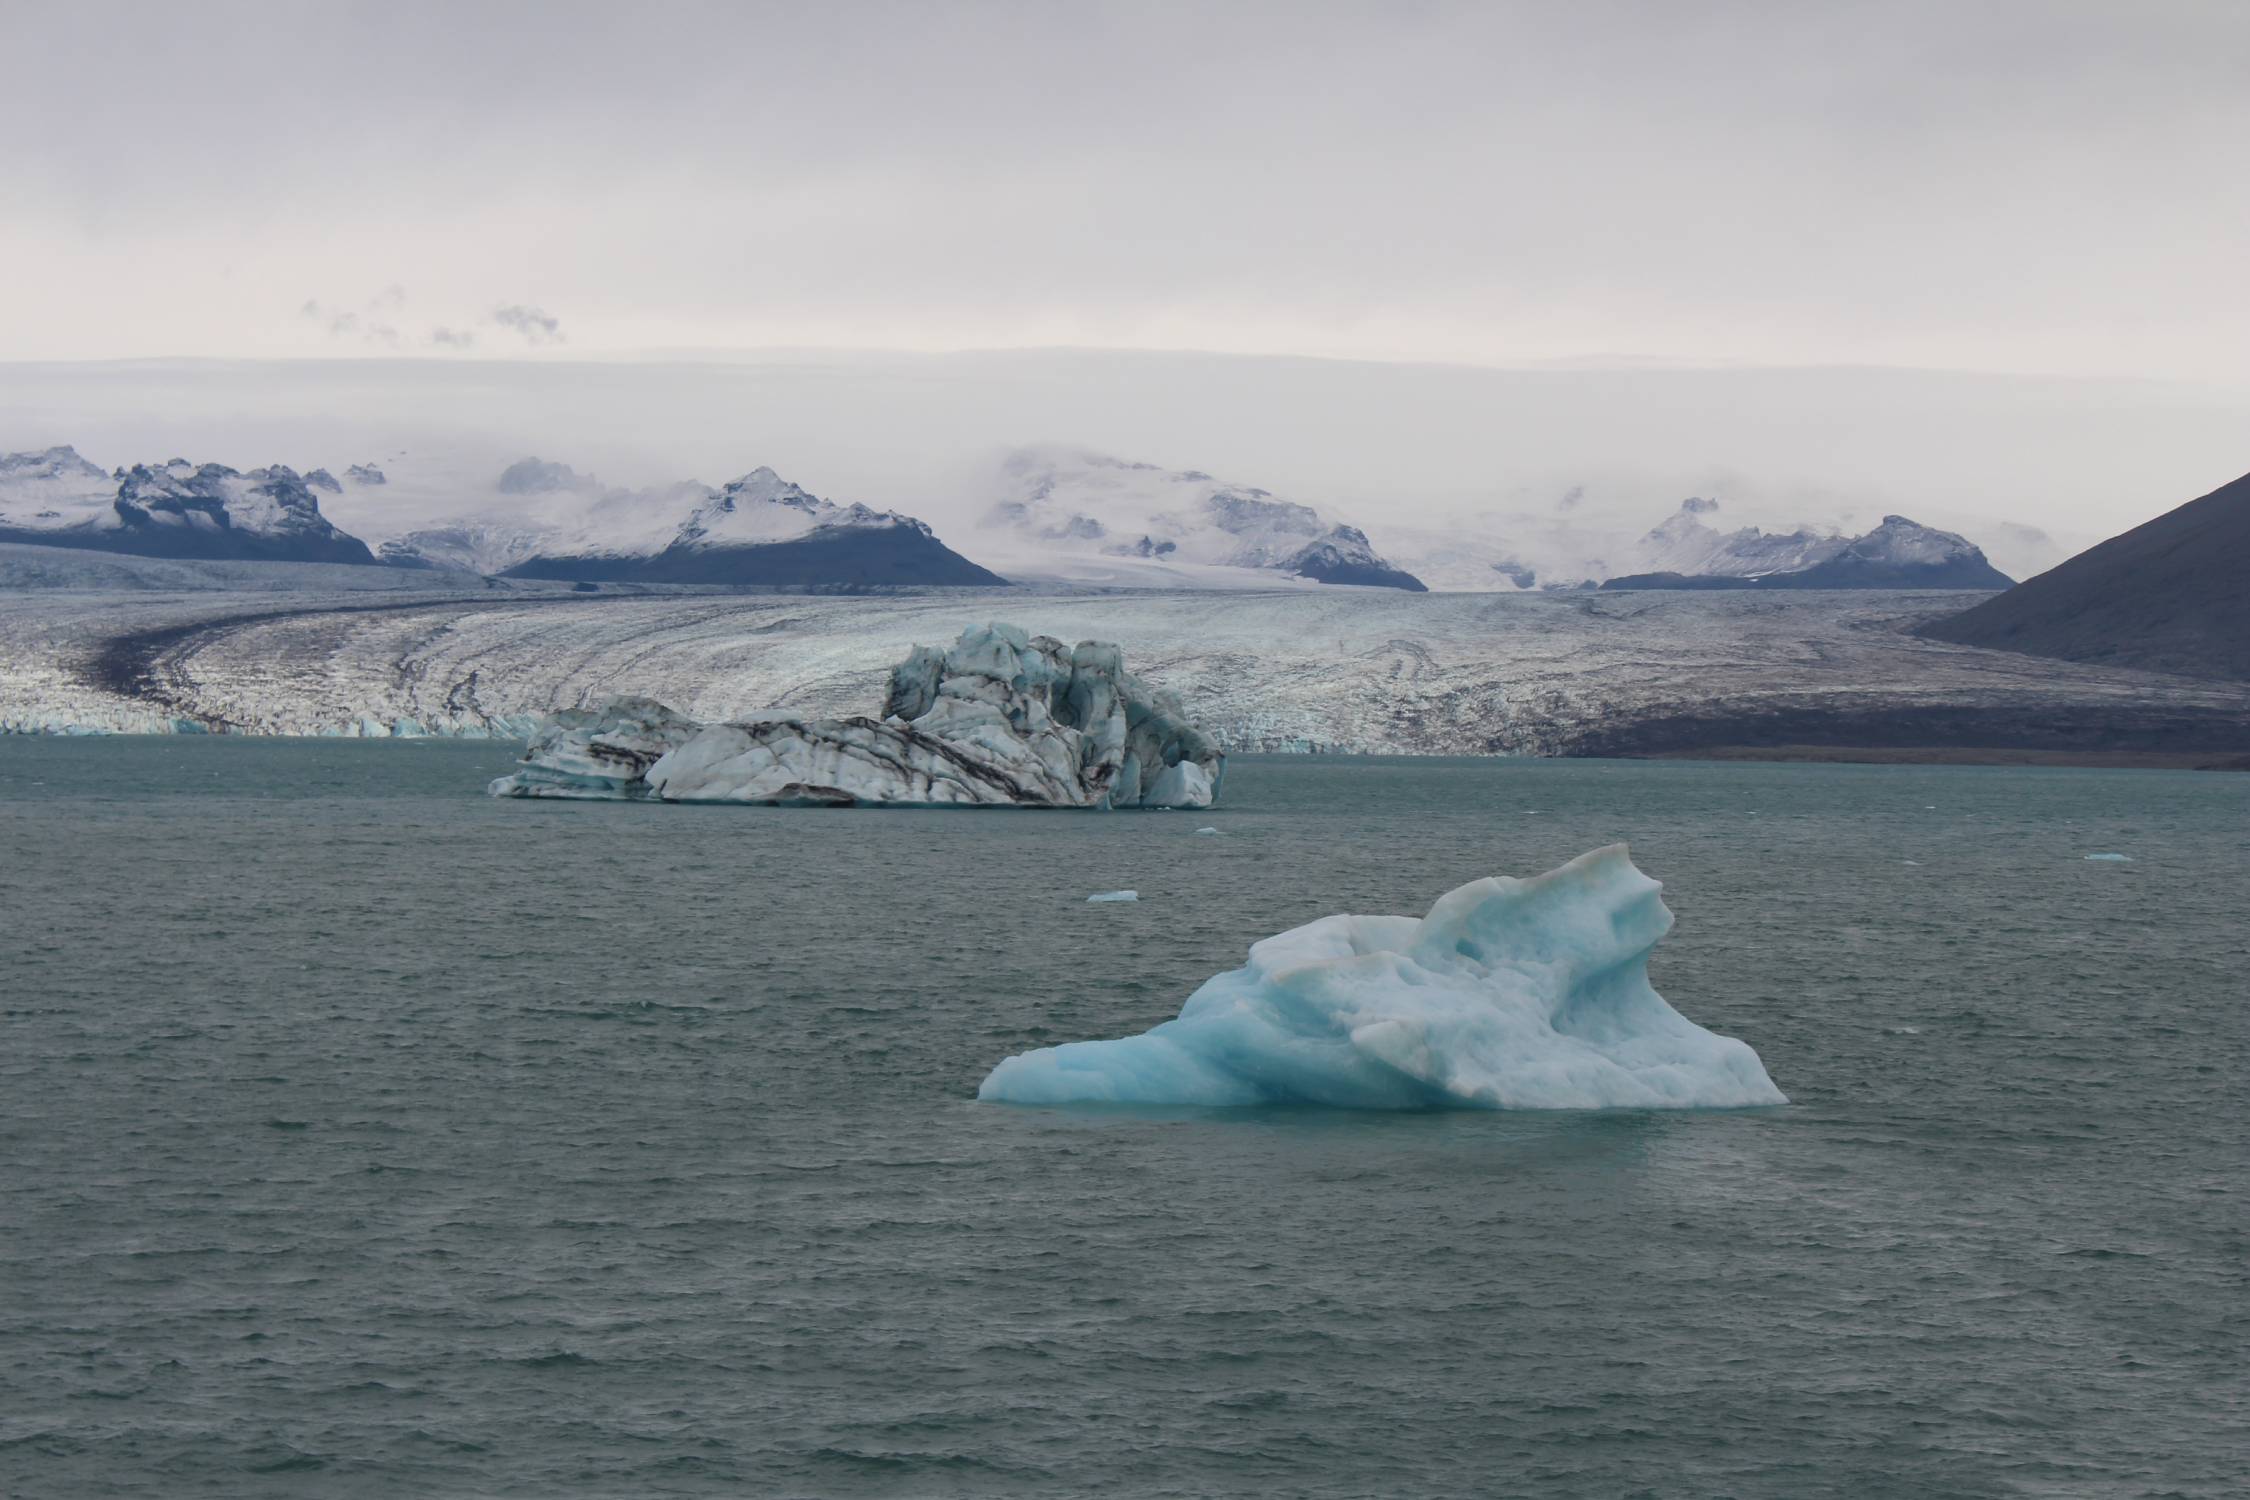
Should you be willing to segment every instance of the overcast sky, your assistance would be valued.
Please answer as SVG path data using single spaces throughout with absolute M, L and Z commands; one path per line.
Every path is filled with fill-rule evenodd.
M 1514 365 L 1550 361 L 1872 365 L 2237 382 L 2250 344 L 2250 9 L 2242 0 L 1806 3 L 1236 5 L 97 4 L 1 0 L 0 359 L 322 354 L 572 358 L 655 349 L 1125 347 Z

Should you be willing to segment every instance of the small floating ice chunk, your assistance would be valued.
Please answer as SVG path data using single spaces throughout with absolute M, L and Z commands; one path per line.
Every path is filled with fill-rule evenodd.
M 1749 1044 L 1699 1028 L 1671 1007 L 1647 982 L 1647 956 L 1673 924 L 1658 884 L 1634 867 L 1624 846 L 1614 844 L 1533 879 L 1488 878 L 1440 897 L 1426 917 L 1333 915 L 1254 944 L 1244 967 L 1206 981 L 1175 1018 L 1137 1036 L 1038 1049 L 1002 1060 L 980 1084 L 979 1100 L 1038 1105 L 1097 1103 L 1214 1106 L 1304 1104 L 1373 1109 L 1733 1107 L 1787 1103 Z
M 1199 836 L 1215 836 L 1220 834 L 1220 830 L 1212 826 L 1205 826 L 1194 830 L 1195 834 Z
M 1096 893 L 1086 898 L 1088 903 L 1112 903 L 1137 902 L 1139 898 L 1136 890 L 1118 890 Z
M 2130 856 L 2121 853 L 2111 852 L 2088 853 L 2084 857 L 2087 861 L 2109 862 L 2132 862 Z

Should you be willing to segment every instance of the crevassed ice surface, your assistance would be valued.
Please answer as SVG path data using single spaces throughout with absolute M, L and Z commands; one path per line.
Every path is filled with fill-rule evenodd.
M 1488 1108 L 1557 1109 L 1727 1107 L 1786 1104 L 1750 1045 L 1707 1031 L 1680 1014 L 1649 984 L 1646 959 L 1674 921 L 1657 882 L 1636 869 L 1622 844 L 1597 849 L 1535 879 L 1493 877 L 1466 884 L 1440 897 L 1427 916 L 1330 916 L 1256 943 L 1244 967 L 1206 982 L 1177 1017 L 1137 1036 L 1044 1048 L 1005 1059 L 983 1080 L 979 1099 L 1024 1104 L 1122 1103 L 1203 1106 L 1302 1104 L 1371 1109 Z
M 492 585 L 460 598 L 441 572 L 306 564 L 185 562 L 49 547 L 0 545 L 0 733 L 171 732 L 182 721 L 249 735 L 400 734 L 525 738 L 542 715 L 643 693 L 704 724 L 764 715 L 823 718 L 875 711 L 906 642 L 953 640 L 966 625 L 1011 617 L 1053 638 L 1116 642 L 1135 671 L 1179 694 L 1190 720 L 1231 751 L 1321 750 L 1389 754 L 1586 754 L 1682 746 L 1672 727 L 1702 725 L 1686 744 L 1752 743 L 1778 716 L 1897 726 L 1974 708 L 1997 725 L 2131 716 L 2156 728 L 2250 714 L 2250 687 L 2042 660 L 1921 640 L 1909 628 L 1960 598 L 1912 592 L 1413 595 L 1388 588 L 1266 593 L 1057 596 L 963 589 L 904 596 L 575 595 L 559 584 Z M 145 674 L 95 671 L 122 647 Z

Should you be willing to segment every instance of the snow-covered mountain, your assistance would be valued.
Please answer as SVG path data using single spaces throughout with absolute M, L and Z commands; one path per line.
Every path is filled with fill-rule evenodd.
M 431 468 L 420 462 L 399 465 L 397 479 L 355 479 L 348 496 L 348 514 L 362 533 L 377 541 L 379 556 L 392 565 L 497 575 L 540 556 L 590 554 L 649 555 L 664 548 L 677 528 L 686 505 L 710 493 L 706 486 L 690 483 L 641 491 L 613 488 L 567 464 L 530 457 L 509 464 L 495 476 Z
M 0 455 L 0 532 L 16 533 L 118 528 L 124 524 L 114 509 L 119 480 L 78 454 L 72 446 L 59 446 L 40 451 Z M 35 540 L 17 534 L 11 540 Z
M 910 520 L 897 514 L 876 512 L 863 505 L 840 506 L 819 497 L 780 476 L 769 467 L 761 467 L 726 484 L 719 492 L 703 494 L 674 538 L 677 545 L 711 548 L 759 546 L 796 539 L 825 526 L 885 526 Z
M 984 529 L 1004 544 L 1028 553 L 1160 564 L 1167 576 L 1184 567 L 1253 570 L 1323 583 L 1364 585 L 1423 591 L 1423 582 L 1379 555 L 1362 530 L 1331 522 L 1312 507 L 1283 499 L 1262 489 L 1223 482 L 1200 470 L 1176 471 L 1069 447 L 1039 446 L 1015 449 L 1001 462 L 994 486 L 997 497 L 984 518 Z
M 541 541 L 534 554 L 502 571 L 522 578 L 712 584 L 995 585 L 1006 581 L 947 548 L 927 524 L 911 516 L 828 502 L 762 466 L 715 490 L 695 483 L 600 495 L 574 524 Z
M 1802 527 L 1786 532 L 1767 532 L 1750 525 L 1722 533 L 1704 519 L 1720 510 L 1716 499 L 1689 497 L 1674 514 L 1642 536 L 1633 553 L 1637 573 L 1674 573 L 1689 576 L 1751 577 L 1796 571 L 1827 560 L 1840 550 L 1845 540 L 1833 529 Z
M 773 585 L 990 585 L 1000 576 L 945 546 L 926 523 L 908 514 L 828 501 L 762 467 L 718 488 L 692 481 L 623 489 L 557 461 L 387 451 L 375 461 L 297 472 L 281 464 L 246 472 L 179 461 L 106 473 L 69 446 L 0 456 L 0 539 L 167 557 L 331 561 L 550 580 Z M 2005 587 L 2008 580 L 1964 537 L 1893 516 L 1859 537 L 1835 525 L 1719 529 L 1717 500 L 1693 498 L 1645 533 L 1615 504 L 1582 503 L 1576 486 L 1542 512 L 1488 513 L 1410 528 L 1382 523 L 1375 536 L 1271 491 L 1067 447 L 1017 448 L 975 491 L 986 512 L 973 549 L 1009 577 L 1105 588 L 1310 588 L 1329 583 L 1484 593 L 1611 587 Z M 2027 557 L 2056 549 L 2050 538 L 2022 526 L 1994 537 Z
M 547 533 L 507 521 L 470 521 L 459 524 L 421 528 L 380 541 L 375 552 L 380 563 L 395 567 L 495 575 L 537 556 Z
M 1850 510 L 1833 511 L 1843 524 L 1787 524 L 1771 531 L 1748 525 L 1724 530 L 1713 523 L 1721 507 L 1715 499 L 1692 497 L 1652 529 L 1612 499 L 1599 507 L 1573 504 L 1567 493 L 1563 502 L 1545 510 L 1485 511 L 1459 515 L 1449 525 L 1380 526 L 1373 541 L 1397 563 L 1442 592 L 1563 591 L 1596 587 L 1615 580 L 1618 587 L 1662 587 L 1651 575 L 1675 575 L 1688 581 L 1674 587 L 2005 587 L 2000 577 L 2042 571 L 2069 553 L 2070 545 L 2035 528 L 1974 516 L 1946 517 L 1942 527 L 1892 517 L 1858 535 Z M 1997 556 L 1987 556 L 1961 532 L 1989 538 Z M 1763 508 L 1769 516 L 1778 504 L 1769 497 Z
M 476 550 L 514 549 L 525 555 L 499 571 L 514 577 L 587 581 L 762 584 L 994 585 L 1006 581 L 947 548 L 926 523 L 908 515 L 827 501 L 762 466 L 716 490 L 691 482 L 638 491 L 603 491 L 565 467 L 527 459 L 502 475 L 503 493 L 594 496 L 569 519 L 557 515 L 536 539 L 487 532 Z
M 1632 549 L 1631 531 L 1566 515 L 1484 513 L 1460 517 L 1448 525 L 1380 525 L 1373 538 L 1386 555 L 1437 591 L 1476 593 L 1567 590 L 1593 587 L 1625 561 Z
M 362 542 L 337 528 L 321 511 L 312 487 L 338 488 L 324 470 L 303 477 L 283 464 L 244 472 L 217 464 L 196 465 L 177 458 L 159 466 L 137 465 L 107 475 L 68 446 L 0 456 L 0 540 L 173 558 L 278 560 L 312 562 L 372 563 L 373 557 Z
M 1607 589 L 1749 587 L 1772 588 L 2006 588 L 2014 581 L 1991 566 L 1981 550 L 1960 535 L 1927 527 L 1899 515 L 1887 515 L 1878 526 L 1858 537 L 1807 528 L 1781 533 L 1746 527 L 1722 534 L 1703 519 L 1718 510 L 1718 502 L 1697 497 L 1683 502 L 1679 511 L 1644 536 L 1637 548 L 1644 571 L 1609 578 L 1602 586 Z
M 1920 524 L 1900 515 L 1886 515 L 1878 527 L 1850 540 L 1832 557 L 1786 576 L 1798 587 L 1846 587 L 2005 589 L 2016 581 L 1992 566 L 1981 549 L 1960 535 Z
M 1860 537 L 1826 525 L 1767 531 L 1751 525 L 1723 531 L 1712 524 L 1720 502 L 1693 497 L 1659 525 L 1637 536 L 1623 514 L 1578 505 L 1574 488 L 1548 513 L 1485 514 L 1444 526 L 1380 526 L 1374 538 L 1352 527 L 1332 524 L 1316 509 L 1197 471 L 1173 471 L 1070 447 L 1015 449 L 1003 463 L 985 526 L 996 542 L 1028 553 L 1023 569 L 1089 582 L 1166 587 L 1229 582 L 1243 573 L 1467 592 L 1555 591 L 1598 587 L 1898 587 L 2001 588 L 2008 583 L 1975 546 L 1957 535 L 1892 516 Z M 1065 575 L 1049 558 L 1107 563 L 1110 576 Z
M 691 481 L 634 490 L 613 488 L 562 463 L 526 457 L 487 481 L 464 479 L 458 470 L 414 472 L 401 484 L 372 462 L 348 465 L 341 480 L 324 467 L 302 474 L 282 464 L 248 471 L 178 460 L 107 473 L 68 446 L 0 456 L 0 540 L 175 558 L 338 562 L 545 579 L 768 585 L 994 585 L 1006 581 L 946 548 L 926 523 L 901 513 L 829 502 L 761 467 L 718 489 Z M 316 491 L 328 494 L 355 530 L 379 544 L 376 552 L 323 513 Z

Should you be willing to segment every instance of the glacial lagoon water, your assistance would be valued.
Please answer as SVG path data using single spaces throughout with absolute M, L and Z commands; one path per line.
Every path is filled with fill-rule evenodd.
M 2155 772 L 1655 763 L 1236 760 L 1220 810 L 1193 814 L 886 813 L 492 802 L 505 745 L 188 740 L 0 741 L 0 1493 L 10 1496 L 1305 1495 L 2154 1496 L 2239 1494 L 2249 1445 L 2250 777 Z M 1618 838 L 1666 888 L 1680 925 L 1651 965 L 1656 987 L 1694 1021 L 1755 1044 L 1791 1106 L 1729 1113 L 1475 1114 L 1056 1112 L 973 1103 L 986 1069 L 1029 1045 L 1144 1030 L 1258 938 L 1331 911 L 1410 912 L 1476 875 L 1536 872 Z

